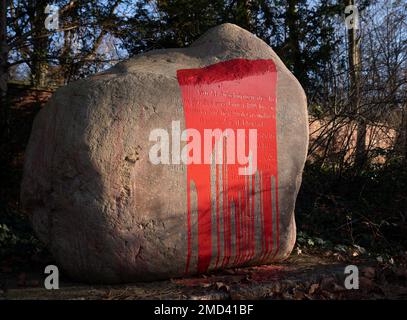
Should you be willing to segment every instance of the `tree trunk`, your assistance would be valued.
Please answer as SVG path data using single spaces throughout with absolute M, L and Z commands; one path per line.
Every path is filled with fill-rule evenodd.
M 402 112 L 402 120 L 400 133 L 401 138 L 397 140 L 401 141 L 400 142 L 400 146 L 399 149 L 401 154 L 402 160 L 402 164 L 406 166 L 407 166 L 407 105 L 405 105 Z
M 362 112 L 360 104 L 361 94 L 360 90 L 361 80 L 361 63 L 360 40 L 360 35 L 358 35 L 358 29 L 354 27 L 348 29 L 348 56 L 349 66 L 350 86 L 349 99 L 350 97 L 351 114 L 354 114 L 357 125 L 357 132 L 355 154 L 355 165 L 359 170 L 365 164 L 367 159 L 366 146 L 366 124 L 365 117 Z M 346 0 L 348 5 L 355 5 L 355 0 Z
M 288 5 L 286 13 L 286 24 L 288 28 L 288 37 L 290 53 L 290 59 L 293 66 L 293 71 L 296 76 L 300 78 L 302 73 L 301 60 L 300 51 L 299 34 L 300 32 L 298 27 L 298 23 L 299 19 L 297 10 L 298 0 L 288 0 Z
M 8 70 L 8 60 L 7 62 L 8 54 L 6 20 L 7 4 L 7 0 L 0 0 L 0 62 L 0 123 L 2 130 L 5 128 L 7 116 L 7 92 Z
M 404 103 L 402 107 L 402 111 L 401 118 L 402 116 L 401 123 L 401 124 L 399 132 L 399 136 L 401 136 L 401 139 L 397 139 L 400 141 L 400 146 L 399 148 L 401 156 L 401 161 L 403 166 L 407 167 L 407 103 Z M 404 71 L 404 76 L 407 77 L 407 70 Z
M 45 28 L 45 20 L 47 16 L 44 11 L 49 1 L 41 0 L 37 1 L 33 1 L 32 8 L 32 15 L 33 47 L 31 68 L 32 78 L 32 84 L 37 87 L 47 87 L 48 63 L 48 55 L 49 41 L 48 36 L 46 36 L 49 31 Z
M 237 3 L 237 22 L 239 26 L 250 31 L 254 31 L 252 29 L 251 12 L 250 8 L 251 4 L 250 5 L 251 0 L 238 0 Z

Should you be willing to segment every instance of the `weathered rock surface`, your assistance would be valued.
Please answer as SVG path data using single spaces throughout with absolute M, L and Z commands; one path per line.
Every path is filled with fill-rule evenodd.
M 109 70 L 59 89 L 36 118 L 27 150 L 21 197 L 38 237 L 47 245 L 61 267 L 74 278 L 91 282 L 111 283 L 165 278 L 240 265 L 253 265 L 282 260 L 290 254 L 295 242 L 294 206 L 300 183 L 308 145 L 308 130 L 306 98 L 301 86 L 269 46 L 252 34 L 232 24 L 225 24 L 210 30 L 189 48 L 151 51 L 118 64 Z M 171 133 L 173 121 L 179 121 L 181 131 L 195 122 L 208 126 L 228 123 L 228 115 L 219 111 L 219 123 L 212 121 L 213 113 L 202 112 L 209 103 L 217 104 L 220 94 L 224 97 L 218 111 L 236 105 L 241 107 L 230 122 L 230 128 L 235 129 L 240 121 L 251 118 L 259 124 L 260 133 L 271 124 L 267 134 L 259 137 L 258 174 L 239 177 L 232 176 L 227 165 L 153 164 L 148 156 L 154 142 L 148 140 L 153 129 L 162 128 Z M 185 106 L 192 101 L 202 109 L 196 114 Z M 214 91 L 200 102 L 200 94 L 209 88 Z M 247 112 L 249 99 L 258 99 L 258 103 L 250 104 L 254 111 Z M 204 192 L 211 197 L 206 203 L 201 200 Z M 253 127 L 253 122 L 245 122 L 244 128 Z

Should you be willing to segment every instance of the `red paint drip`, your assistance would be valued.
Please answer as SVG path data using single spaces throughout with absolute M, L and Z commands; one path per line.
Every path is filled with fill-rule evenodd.
M 201 135 L 201 163 L 187 164 L 188 248 L 186 267 L 187 274 L 192 264 L 196 265 L 198 272 L 206 272 L 210 267 L 215 268 L 243 264 L 253 260 L 260 261 L 276 255 L 279 249 L 279 229 L 277 159 L 276 126 L 276 89 L 277 73 L 273 60 L 257 60 L 235 59 L 201 68 L 177 70 L 177 76 L 182 94 L 186 128 L 198 130 Z M 235 164 L 227 163 L 227 154 L 225 145 L 222 151 L 224 162 L 216 165 L 211 178 L 211 164 L 204 162 L 204 129 L 232 129 L 235 134 Z M 237 151 L 240 147 L 248 157 L 250 129 L 257 129 L 257 173 L 250 176 L 239 175 L 238 169 L 247 166 L 238 162 Z M 197 195 L 198 227 L 198 235 L 191 232 L 191 180 L 195 183 Z M 194 237 L 198 237 L 198 261 L 191 261 L 191 242 Z M 244 145 L 237 146 L 237 129 L 244 129 L 245 136 Z M 212 201 L 216 201 L 216 219 L 212 219 Z M 216 184 L 215 190 L 211 189 L 211 182 Z M 215 137 L 210 144 L 215 148 Z M 232 218 L 232 205 L 235 213 Z M 275 182 L 273 188 L 272 181 L 273 177 Z M 224 144 L 230 143 L 224 139 Z M 260 241 L 258 235 L 261 231 Z

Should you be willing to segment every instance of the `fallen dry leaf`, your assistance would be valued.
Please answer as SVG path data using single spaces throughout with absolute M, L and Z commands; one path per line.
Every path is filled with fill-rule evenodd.
M 319 288 L 319 284 L 315 283 L 311 285 L 309 290 L 308 293 L 310 295 L 314 294 L 317 290 Z
M 346 289 L 342 286 L 336 283 L 333 283 L 333 288 L 331 289 L 335 292 L 340 292 L 345 290 Z
M 375 269 L 372 267 L 366 267 L 361 270 L 362 275 L 366 277 L 366 278 L 373 279 L 375 276 Z
M 293 297 L 296 300 L 301 300 L 305 298 L 305 293 L 299 290 L 295 290 Z

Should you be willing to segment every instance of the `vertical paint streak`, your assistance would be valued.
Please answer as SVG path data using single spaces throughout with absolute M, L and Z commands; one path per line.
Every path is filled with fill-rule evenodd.
M 280 221 L 278 203 L 278 178 L 276 174 L 275 179 L 275 183 L 274 187 L 275 191 L 274 196 L 275 194 L 275 201 L 276 219 L 275 223 L 276 229 L 276 250 L 274 255 L 273 258 L 278 254 L 280 247 L 280 230 L 279 225 L 280 227 Z
M 251 220 L 251 253 L 249 258 L 250 260 L 254 258 L 256 246 L 256 241 L 255 236 L 256 232 L 255 227 L 255 176 L 254 175 L 254 179 L 251 175 L 251 195 L 250 193 L 251 201 L 251 213 L 252 211 Z
M 231 224 L 230 219 L 231 221 L 231 215 L 229 203 L 230 202 L 228 196 L 228 183 L 227 156 L 227 152 L 226 154 L 227 148 L 226 149 L 227 146 L 226 137 L 223 150 L 224 152 L 224 158 L 223 156 L 224 161 L 223 165 L 224 177 L 224 182 L 225 180 L 224 187 L 224 203 L 225 221 L 226 231 L 225 242 L 226 250 L 225 259 L 226 257 L 225 263 L 226 267 L 229 263 L 229 262 L 231 254 L 231 238 L 230 234 Z
M 190 180 L 188 187 L 190 191 L 188 194 L 188 206 L 190 214 L 188 216 L 188 223 L 189 227 L 188 232 L 188 258 L 186 268 L 186 272 L 195 272 L 196 270 L 198 258 L 198 213 L 198 208 L 197 206 L 198 202 L 196 189 L 194 181 Z M 190 265 L 192 260 L 192 266 Z
M 240 231 L 239 236 L 239 250 L 237 263 L 240 264 L 241 259 L 243 250 L 243 243 L 242 239 L 243 231 L 243 219 L 242 214 L 243 216 L 242 205 L 242 198 L 241 196 L 242 192 L 238 192 L 238 201 L 239 207 L 238 205 L 239 211 L 238 209 L 239 219 L 239 227 Z
M 217 265 L 218 256 L 219 250 L 219 227 L 217 217 L 217 213 L 216 206 L 217 200 L 216 196 L 212 196 L 211 201 L 211 213 L 212 233 L 211 238 L 212 236 L 212 248 L 210 269 L 216 269 Z M 216 159 L 215 161 L 216 154 L 212 153 L 211 155 L 210 176 L 210 189 L 211 195 L 216 195 Z
M 256 217 L 255 224 L 255 233 L 256 239 L 255 254 L 257 254 L 261 253 L 262 247 L 262 239 L 263 231 L 262 233 L 261 214 L 260 193 L 260 181 L 259 172 L 256 172 L 255 177 L 254 199 L 255 205 L 255 213 Z
M 242 227 L 244 231 L 243 234 L 243 250 L 240 262 L 241 263 L 246 260 L 247 250 L 247 226 L 248 228 L 247 221 L 248 208 L 247 204 L 248 182 L 247 184 L 248 177 L 244 175 L 244 191 L 242 195 L 242 217 L 243 215 L 242 223 Z
M 264 256 L 267 251 L 267 245 L 266 247 L 267 239 L 266 222 L 265 210 L 266 212 L 265 206 L 265 202 L 264 181 L 265 179 L 263 175 L 261 175 L 261 206 L 262 226 L 262 232 L 263 230 L 262 239 L 262 252 L 260 256 L 260 260 L 262 260 Z
M 190 269 L 193 273 L 197 271 L 198 255 L 199 248 L 198 239 L 198 197 L 196 186 L 195 183 L 192 179 L 190 182 L 190 187 L 191 193 L 190 191 L 191 207 L 191 260 L 192 264 L 190 265 Z
M 191 199 L 190 201 L 191 196 L 190 187 L 190 183 L 188 183 L 187 188 L 187 204 L 188 210 L 187 223 L 188 227 L 187 238 L 188 243 L 187 246 L 187 257 L 185 273 L 189 273 L 190 262 L 191 252 Z M 190 181 L 188 178 L 187 181 Z
M 225 253 L 225 246 L 224 248 L 225 239 L 224 241 L 225 235 L 224 217 L 223 204 L 223 177 L 222 173 L 223 153 L 223 139 L 220 139 L 216 147 L 218 159 L 217 172 L 218 176 L 217 193 L 219 201 L 218 202 L 218 211 L 220 227 L 219 226 L 220 234 L 219 232 L 220 241 L 220 245 L 219 260 L 221 264 L 221 268 L 223 265 Z
M 235 205 L 233 199 L 230 203 L 231 224 L 231 254 L 230 258 L 234 260 L 236 256 L 236 226 L 235 209 Z

